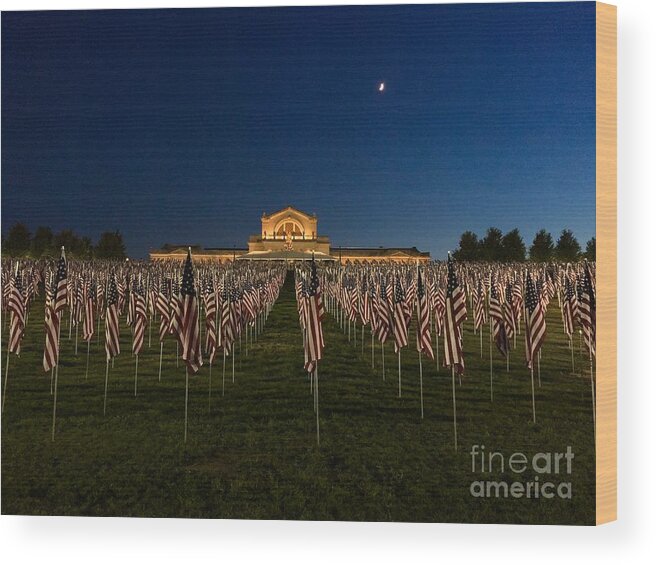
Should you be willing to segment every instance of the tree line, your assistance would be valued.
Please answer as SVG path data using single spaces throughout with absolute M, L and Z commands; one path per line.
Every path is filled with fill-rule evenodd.
M 89 237 L 79 236 L 69 229 L 63 230 L 56 235 L 50 227 L 39 226 L 35 231 L 33 235 L 24 224 L 18 222 L 13 225 L 2 242 L 2 254 L 13 257 L 28 257 L 37 259 L 44 257 L 58 257 L 62 246 L 66 249 L 67 256 L 80 259 L 89 259 L 93 258 L 106 259 L 114 258 L 121 259 L 126 258 L 126 251 L 122 236 L 119 231 L 108 231 L 101 234 L 98 241 L 95 245 Z
M 537 262 L 546 262 L 554 260 L 569 262 L 585 258 L 591 261 L 595 261 L 596 249 L 596 238 L 592 237 L 587 243 L 584 253 L 581 246 L 571 230 L 563 229 L 555 244 L 551 234 L 544 229 L 537 232 L 528 250 L 518 229 L 516 228 L 504 234 L 501 230 L 491 226 L 481 240 L 473 231 L 466 231 L 461 235 L 458 249 L 453 254 L 455 259 L 469 261 L 521 262 L 527 259 Z

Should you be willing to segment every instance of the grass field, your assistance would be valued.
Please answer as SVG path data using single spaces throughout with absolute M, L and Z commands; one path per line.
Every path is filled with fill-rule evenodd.
M 290 274 L 258 341 L 247 355 L 244 346 L 236 357 L 236 379 L 233 385 L 228 364 L 225 395 L 221 397 L 221 366 L 214 365 L 211 411 L 208 406 L 208 367 L 190 380 L 188 443 L 183 443 L 185 378 L 183 365 L 176 367 L 174 342 L 165 342 L 162 381 L 158 382 L 159 345 L 154 327 L 152 347 L 140 357 L 138 396 L 134 397 L 134 366 L 128 329 L 122 325 L 122 351 L 110 373 L 107 415 L 103 418 L 104 344 L 92 340 L 89 378 L 85 379 L 86 344 L 80 340 L 78 357 L 74 357 L 74 343 L 62 328 L 56 439 L 51 441 L 52 400 L 49 377 L 40 369 L 43 346 L 42 302 L 33 306 L 20 358 L 10 357 L 6 406 L 2 416 L 2 514 L 278 519 L 592 524 L 594 520 L 595 480 L 594 441 L 588 364 L 575 347 L 576 372 L 572 375 L 570 355 L 556 302 L 549 309 L 547 340 L 542 354 L 541 387 L 536 386 L 537 424 L 532 424 L 530 376 L 523 362 L 523 336 L 519 337 L 507 374 L 504 362 L 495 351 L 494 402 L 490 401 L 488 333 L 484 334 L 483 359 L 469 319 L 465 324 L 466 375 L 456 388 L 460 448 L 454 452 L 450 372 L 424 359 L 424 420 L 420 418 L 418 364 L 413 335 L 402 355 L 402 398 L 398 398 L 397 362 L 390 342 L 386 348 L 386 380 L 382 379 L 380 346 L 376 344 L 375 368 L 372 372 L 369 334 L 362 357 L 359 331 L 357 346 L 350 342 L 330 316 L 324 326 L 326 347 L 319 371 L 321 447 L 316 447 L 315 420 L 308 378 L 304 371 L 301 336 Z M 575 455 L 571 480 L 572 499 L 479 499 L 469 493 L 470 482 L 486 478 L 472 471 L 470 449 L 474 443 L 509 456 L 514 452 L 563 451 L 570 445 Z M 492 477 L 496 480 L 518 480 L 507 470 Z M 533 481 L 534 474 L 527 472 L 520 480 Z M 3 321 L 3 347 L 7 332 Z

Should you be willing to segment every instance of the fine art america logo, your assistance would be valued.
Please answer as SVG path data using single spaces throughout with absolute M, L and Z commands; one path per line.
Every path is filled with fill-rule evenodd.
M 486 451 L 485 445 L 472 445 L 471 452 L 472 473 L 484 475 L 480 480 L 473 480 L 470 486 L 470 494 L 477 498 L 517 498 L 572 499 L 572 485 L 570 480 L 574 455 L 570 446 L 563 452 L 541 452 L 530 455 L 522 452 L 515 452 L 507 456 L 499 451 Z M 517 476 L 517 480 L 504 480 L 509 472 Z M 531 480 L 524 480 L 527 475 Z

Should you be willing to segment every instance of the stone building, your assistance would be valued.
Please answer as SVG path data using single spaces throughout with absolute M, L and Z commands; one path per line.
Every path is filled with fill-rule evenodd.
M 409 248 L 387 248 L 331 247 L 330 240 L 326 235 L 319 235 L 316 215 L 306 213 L 291 206 L 270 214 L 263 214 L 261 218 L 261 232 L 250 236 L 247 248 L 202 248 L 198 246 L 192 246 L 192 252 L 196 260 L 209 260 L 222 262 L 236 260 L 310 260 L 313 255 L 316 260 L 342 261 L 342 263 L 387 261 L 402 262 L 430 262 L 430 253 L 418 251 L 415 247 Z M 186 256 L 188 245 L 169 245 L 161 249 L 150 251 L 150 260 L 182 259 Z

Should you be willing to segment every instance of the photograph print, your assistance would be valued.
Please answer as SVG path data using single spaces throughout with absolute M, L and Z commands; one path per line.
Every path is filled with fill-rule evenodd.
M 593 525 L 597 519 L 596 241 L 597 237 L 597 4 L 593 2 L 7 12 L 2 13 L 2 514 L 24 515 Z

